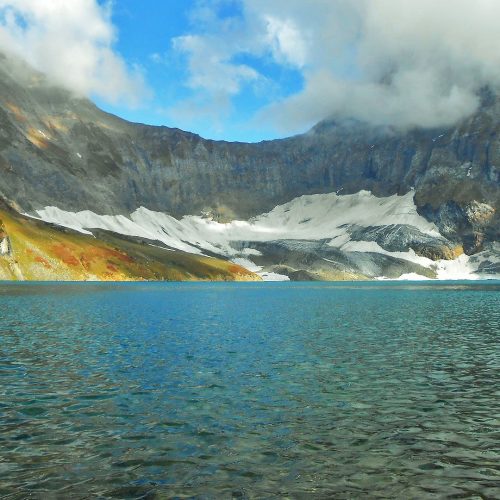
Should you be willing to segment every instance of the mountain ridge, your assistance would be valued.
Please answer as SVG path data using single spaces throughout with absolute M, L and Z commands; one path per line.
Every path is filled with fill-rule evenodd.
M 206 140 L 195 134 L 178 129 L 131 123 L 101 110 L 90 101 L 50 84 L 43 75 L 4 56 L 0 58 L 0 183 L 0 196 L 20 212 L 34 215 L 49 206 L 73 213 L 88 210 L 96 214 L 127 217 L 141 207 L 177 218 L 201 214 L 220 222 L 243 220 L 263 214 L 300 196 L 333 193 L 349 195 L 365 190 L 382 199 L 412 192 L 417 214 L 434 223 L 451 247 L 461 246 L 466 254 L 472 255 L 486 249 L 499 240 L 500 229 L 500 99 L 484 89 L 481 107 L 477 113 L 451 128 L 426 130 L 416 129 L 405 132 L 377 128 L 353 122 L 323 121 L 304 134 L 277 140 L 248 143 Z

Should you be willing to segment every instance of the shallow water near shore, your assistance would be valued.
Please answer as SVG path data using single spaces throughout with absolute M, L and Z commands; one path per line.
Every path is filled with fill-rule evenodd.
M 500 281 L 483 282 L 251 283 L 139 283 L 130 284 L 50 283 L 0 284 L 0 498 L 255 498 L 378 498 L 498 497 L 500 420 Z

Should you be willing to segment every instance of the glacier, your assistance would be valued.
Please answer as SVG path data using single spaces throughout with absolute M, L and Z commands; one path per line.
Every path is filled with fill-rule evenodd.
M 298 269 L 285 263 L 287 257 L 272 258 L 270 254 L 288 251 L 302 256 L 313 255 L 317 270 L 327 265 L 339 272 L 345 264 L 355 274 L 375 279 L 388 278 L 376 272 L 391 267 L 395 279 L 428 279 L 427 270 L 437 279 L 478 279 L 486 277 L 498 277 L 495 271 L 489 274 L 486 262 L 495 263 L 498 258 L 497 248 L 471 257 L 463 254 L 454 259 L 432 259 L 427 256 L 417 254 L 411 246 L 415 241 L 430 242 L 437 245 L 450 244 L 442 236 L 436 226 L 417 213 L 413 190 L 405 194 L 379 197 L 365 190 L 346 195 L 334 193 L 300 196 L 265 213 L 247 220 L 234 220 L 224 223 L 199 215 L 188 215 L 178 219 L 168 214 L 141 207 L 129 215 L 100 215 L 91 211 L 69 212 L 56 207 L 46 207 L 26 215 L 87 234 L 102 230 L 137 238 L 172 249 L 191 253 L 222 256 L 258 274 L 265 280 L 290 280 L 286 272 Z M 405 269 L 405 262 L 414 267 Z

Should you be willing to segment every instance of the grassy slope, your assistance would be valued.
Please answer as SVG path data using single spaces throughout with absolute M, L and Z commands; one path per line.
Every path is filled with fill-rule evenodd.
M 100 233 L 99 238 L 78 233 L 22 216 L 4 206 L 0 206 L 0 243 L 4 237 L 8 237 L 11 250 L 10 254 L 0 255 L 0 280 L 97 280 L 118 281 L 141 280 L 168 280 L 173 281 L 196 280 L 219 280 L 223 281 L 242 280 L 259 280 L 256 275 L 233 263 L 214 258 L 194 255 L 160 248 L 114 235 Z

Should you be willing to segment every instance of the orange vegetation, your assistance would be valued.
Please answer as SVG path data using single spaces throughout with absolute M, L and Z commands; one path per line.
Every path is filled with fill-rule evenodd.
M 19 107 L 14 104 L 10 102 L 6 102 L 5 105 L 7 109 L 13 113 L 17 120 L 23 122 L 27 121 L 26 117 L 22 112 Z
M 256 275 L 237 265 L 219 259 L 171 251 L 141 243 L 108 233 L 102 233 L 99 238 L 48 225 L 40 221 L 24 217 L 0 204 L 0 219 L 4 222 L 0 228 L 0 233 L 9 237 L 12 255 L 0 257 L 0 279 L 57 280 L 110 280 L 115 281 L 136 280 L 259 280 Z
M 29 141 L 37 147 L 41 149 L 46 149 L 49 144 L 49 136 L 42 131 L 41 130 L 30 127 L 27 132 L 26 136 Z
M 51 130 L 65 133 L 69 130 L 68 129 L 64 124 L 62 124 L 58 117 L 48 117 L 44 122 L 46 127 Z

